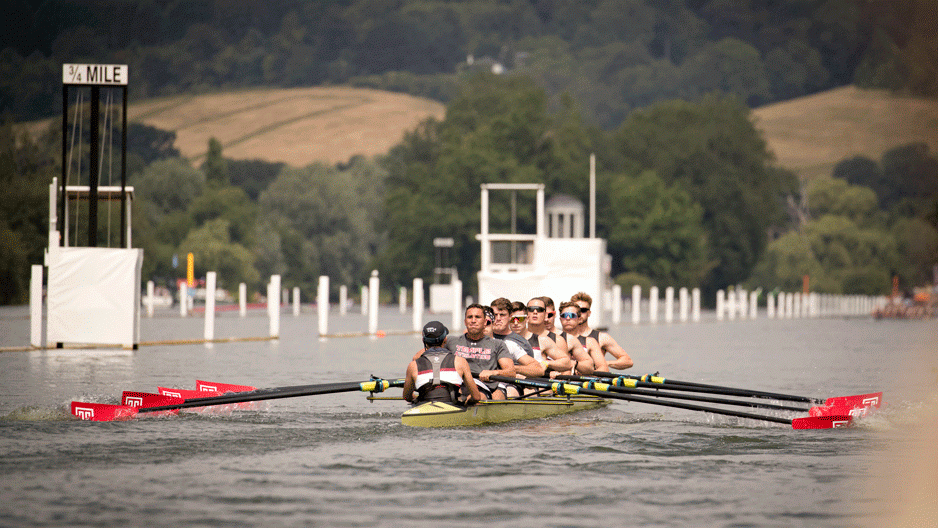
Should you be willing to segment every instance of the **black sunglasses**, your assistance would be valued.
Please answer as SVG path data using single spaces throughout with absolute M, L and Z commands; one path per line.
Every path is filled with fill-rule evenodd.
M 539 313 L 547 311 L 545 307 L 533 306 L 529 306 L 525 308 L 527 312 L 535 312 Z

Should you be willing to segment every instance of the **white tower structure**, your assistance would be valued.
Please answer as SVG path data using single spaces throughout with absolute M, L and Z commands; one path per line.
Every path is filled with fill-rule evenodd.
M 584 237 L 584 206 L 572 197 L 558 196 L 551 199 L 548 207 L 545 201 L 544 184 L 510 184 L 490 183 L 481 185 L 481 229 L 477 238 L 481 244 L 481 268 L 478 274 L 480 303 L 487 304 L 499 297 L 526 302 L 532 297 L 546 295 L 552 297 L 558 303 L 581 291 L 588 293 L 593 299 L 590 322 L 593 327 L 602 326 L 604 315 L 603 299 L 608 282 L 608 262 L 605 239 Z M 489 193 L 493 191 L 536 192 L 535 233 L 490 233 Z M 508 216 L 509 212 L 494 212 Z

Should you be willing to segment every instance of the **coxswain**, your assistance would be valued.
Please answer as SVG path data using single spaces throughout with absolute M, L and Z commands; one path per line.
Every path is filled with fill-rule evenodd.
M 604 370 L 613 369 L 621 370 L 627 369 L 633 366 L 633 361 L 625 351 L 608 332 L 602 332 L 590 328 L 588 321 L 592 303 L 592 298 L 584 292 L 578 292 L 571 297 L 571 301 L 577 304 L 580 309 L 580 315 L 576 330 L 578 337 L 590 337 L 596 340 L 599 344 L 604 358 L 607 353 L 613 356 L 613 361 L 607 362 L 607 368 Z M 596 369 L 601 370 L 598 363 Z
M 441 402 L 456 404 L 463 403 L 459 396 L 463 387 L 467 388 L 467 398 L 464 403 L 471 404 L 484 399 L 473 380 L 469 365 L 465 359 L 456 355 L 445 347 L 449 330 L 439 321 L 431 321 L 424 326 L 422 334 L 425 351 L 409 363 L 406 371 L 403 398 L 412 403 Z

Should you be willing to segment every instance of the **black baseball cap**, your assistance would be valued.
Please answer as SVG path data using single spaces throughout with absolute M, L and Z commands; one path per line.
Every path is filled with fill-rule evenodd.
M 448 334 L 448 330 L 440 321 L 432 321 L 423 326 L 423 343 L 429 346 L 437 345 L 441 345 L 447 336 Z

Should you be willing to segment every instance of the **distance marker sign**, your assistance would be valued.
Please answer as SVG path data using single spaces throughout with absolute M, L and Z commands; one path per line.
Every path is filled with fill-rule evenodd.
M 122 86 L 128 85 L 128 65 L 98 64 L 63 64 L 63 84 L 74 85 Z

